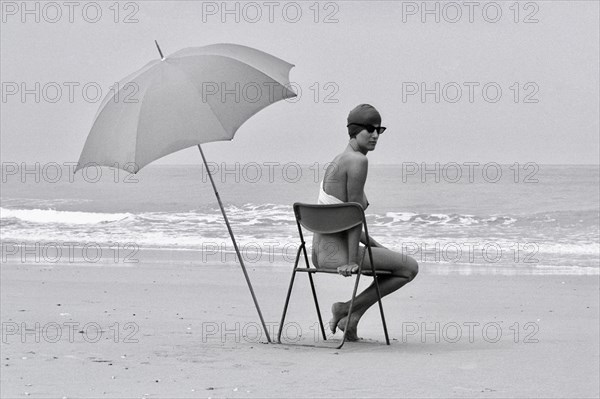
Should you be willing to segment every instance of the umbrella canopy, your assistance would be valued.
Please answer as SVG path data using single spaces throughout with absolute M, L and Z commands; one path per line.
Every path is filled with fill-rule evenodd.
M 232 44 L 216 44 L 203 47 L 183 49 L 165 58 L 152 61 L 142 68 L 119 82 L 116 90 L 103 100 L 81 154 L 76 170 L 91 164 L 118 167 L 135 173 L 151 162 L 166 155 L 191 146 L 213 141 L 232 140 L 239 127 L 250 117 L 270 104 L 296 95 L 290 88 L 289 72 L 293 65 L 271 55 L 249 47 Z
M 268 341 L 271 340 L 241 255 L 222 203 L 210 172 L 200 144 L 215 141 L 232 140 L 239 127 L 250 117 L 267 106 L 280 100 L 296 96 L 290 88 L 289 72 L 293 65 L 266 53 L 249 47 L 232 44 L 218 44 L 181 50 L 165 58 L 156 42 L 161 59 L 152 61 L 142 68 L 119 82 L 116 89 L 103 100 L 85 144 L 75 171 L 88 166 L 97 165 L 121 168 L 136 173 L 144 166 L 157 159 L 174 152 L 192 146 L 198 146 L 250 291 Z

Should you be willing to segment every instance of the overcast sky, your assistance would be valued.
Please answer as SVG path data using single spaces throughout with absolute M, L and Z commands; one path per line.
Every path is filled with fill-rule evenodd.
M 2 1 L 1 72 L 2 87 L 1 152 L 2 162 L 77 162 L 100 102 L 93 102 L 94 86 L 107 93 L 111 85 L 158 56 L 153 40 L 158 40 L 166 56 L 184 47 L 230 42 L 258 48 L 296 65 L 289 76 L 301 93 L 295 102 L 282 101 L 261 111 L 240 128 L 233 142 L 211 143 L 204 146 L 208 159 L 217 162 L 295 162 L 309 164 L 328 161 L 345 147 L 348 138 L 345 127 L 348 111 L 361 102 L 371 103 L 380 110 L 386 131 L 374 153 L 368 154 L 372 163 L 395 164 L 406 162 L 476 162 L 599 163 L 599 1 L 474 2 L 426 3 L 432 14 L 423 13 L 423 2 L 363 1 L 319 2 L 230 2 L 225 14 L 221 2 L 164 1 L 112 2 L 75 2 L 71 9 L 63 3 L 26 2 L 32 13 L 24 13 L 22 2 Z M 196 149 L 192 148 L 164 157 L 159 164 L 201 163 Z M 39 85 L 40 103 L 35 102 L 36 81 Z M 70 99 L 68 82 L 77 82 Z M 81 90 L 86 83 L 90 87 L 87 98 Z M 422 87 L 433 91 L 422 98 Z M 60 97 L 55 92 L 56 85 L 63 87 Z M 22 99 L 23 87 L 31 91 Z M 439 104 L 435 99 L 438 84 Z

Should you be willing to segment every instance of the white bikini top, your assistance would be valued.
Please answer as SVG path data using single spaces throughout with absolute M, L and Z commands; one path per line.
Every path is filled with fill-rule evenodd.
M 326 193 L 323 188 L 324 180 L 321 182 L 320 189 L 318 199 L 318 204 L 339 204 L 344 202 L 338 199 L 338 198 L 333 196 Z

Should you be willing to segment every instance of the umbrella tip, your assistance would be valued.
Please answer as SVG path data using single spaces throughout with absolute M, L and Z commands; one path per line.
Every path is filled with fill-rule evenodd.
M 155 43 L 161 58 L 161 60 L 165 60 L 165 57 L 164 57 L 159 45 L 156 39 L 155 42 Z

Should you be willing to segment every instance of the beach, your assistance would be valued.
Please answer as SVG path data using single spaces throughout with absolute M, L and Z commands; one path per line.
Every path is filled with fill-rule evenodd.
M 317 397 L 518 398 L 541 397 L 595 398 L 599 396 L 599 325 L 598 169 L 591 166 L 542 166 L 534 181 L 515 181 L 510 165 L 502 165 L 504 179 L 493 183 L 481 178 L 456 182 L 406 175 L 404 165 L 371 167 L 369 174 L 367 221 L 372 236 L 391 249 L 414 257 L 421 266 L 416 280 L 383 299 L 391 344 L 386 346 L 377 307 L 369 310 L 359 324 L 360 342 L 349 342 L 340 350 L 335 349 L 342 333 L 322 337 L 306 276 L 298 276 L 283 329 L 282 344 L 268 343 L 213 193 L 202 169 L 183 166 L 148 166 L 133 184 L 119 184 L 108 174 L 94 184 L 79 176 L 54 183 L 41 174 L 39 182 L 29 176 L 11 175 L 3 186 L 0 216 L 1 236 L 2 397 L 206 398 L 211 397 Z M 260 180 L 244 178 L 242 165 L 234 166 L 241 174 L 222 173 L 215 178 L 272 340 L 276 341 L 284 302 L 299 241 L 291 203 L 315 201 L 323 167 L 303 166 L 298 181 L 283 173 L 286 165 L 273 169 L 273 181 L 265 169 Z M 324 323 L 328 323 L 331 303 L 349 299 L 353 280 L 326 274 L 315 279 Z M 475 168 L 473 176 L 482 176 L 483 168 Z M 363 277 L 361 288 L 370 282 Z
M 387 1 L 266 2 L 160 1 L 65 2 L 1 1 L 0 67 L 2 78 L 0 169 L 0 398 L 600 398 L 600 164 L 598 75 L 600 2 L 522 1 L 499 2 Z M 357 340 L 337 349 L 344 333 L 328 331 L 332 303 L 349 300 L 356 280 L 322 272 L 314 277 L 326 333 L 321 330 L 308 277 L 298 274 L 285 321 L 281 319 L 296 255 L 304 239 L 310 260 L 314 233 L 302 230 L 295 203 L 316 204 L 325 193 L 335 202 L 359 202 L 364 211 L 364 240 L 394 252 L 375 251 L 374 268 L 394 271 L 383 292 L 402 286 L 401 276 L 418 261 L 419 272 L 415 280 L 382 298 L 389 334 L 388 346 L 378 305 L 368 310 L 358 324 Z M 324 244 L 315 258 L 319 263 L 354 264 L 354 248 Z M 371 285 L 372 277 L 363 276 L 358 292 Z
M 306 277 L 299 275 L 284 326 L 283 344 L 268 344 L 238 265 L 194 262 L 173 252 L 163 255 L 171 261 L 145 262 L 152 255 L 140 256 L 141 261 L 133 265 L 63 264 L 3 262 L 1 270 L 2 356 L 2 398 L 26 397 L 171 397 L 471 397 L 502 398 L 551 397 L 590 398 L 599 396 L 599 283 L 598 276 L 564 275 L 505 275 L 494 273 L 439 273 L 435 267 L 422 264 L 420 273 L 413 282 L 383 300 L 392 345 L 386 347 L 377 308 L 368 311 L 359 325 L 360 342 L 349 342 L 340 350 L 334 349 L 341 332 L 326 341 L 319 337 L 317 319 Z M 249 271 L 271 338 L 275 340 L 292 267 L 249 266 Z M 324 320 L 329 320 L 331 302 L 348 299 L 353 281 L 335 276 L 317 276 L 317 288 Z

